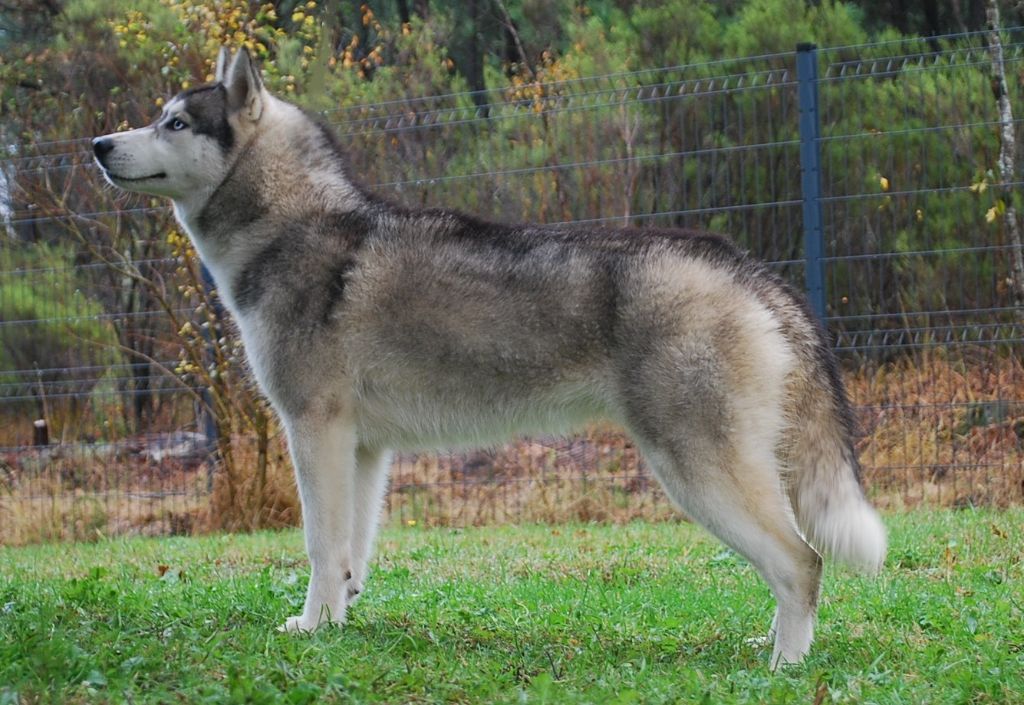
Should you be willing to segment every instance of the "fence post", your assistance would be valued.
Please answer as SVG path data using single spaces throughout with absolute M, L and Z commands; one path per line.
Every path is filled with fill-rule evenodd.
M 46 419 L 38 419 L 33 422 L 33 446 L 45 446 L 49 445 L 48 425 Z
M 821 208 L 820 137 L 820 118 L 818 108 L 818 79 L 817 46 L 812 43 L 800 43 L 796 49 L 796 59 L 798 86 L 801 186 L 803 209 L 805 273 L 805 285 L 808 298 L 814 311 L 823 321 L 826 315 L 823 258 L 823 225 Z

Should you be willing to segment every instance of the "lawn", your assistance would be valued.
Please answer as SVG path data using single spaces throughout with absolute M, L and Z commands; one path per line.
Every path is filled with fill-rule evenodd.
M 456 530 L 396 527 L 384 532 L 374 574 L 345 627 L 299 636 L 276 633 L 274 627 L 300 608 L 308 572 L 299 532 L 195 538 L 144 539 L 0 549 L 0 704 L 45 702 L 216 703 L 755 703 L 1024 703 L 1024 511 L 961 510 L 888 515 L 892 548 L 883 576 L 873 581 L 828 568 L 824 583 L 817 639 L 807 663 L 772 674 L 767 669 L 770 648 L 745 641 L 766 631 L 774 607 L 767 589 L 750 567 L 690 524 L 511 526 Z

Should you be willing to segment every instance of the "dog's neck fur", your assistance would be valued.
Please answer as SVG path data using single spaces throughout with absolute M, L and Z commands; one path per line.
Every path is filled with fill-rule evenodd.
M 351 181 L 329 136 L 321 130 L 299 131 L 293 129 L 296 119 L 312 120 L 297 107 L 268 95 L 266 107 L 254 133 L 243 137 L 243 143 L 231 154 L 232 162 L 222 183 L 206 192 L 191 194 L 189 198 L 174 202 L 175 213 L 220 286 L 232 281 L 232 274 L 269 240 L 276 236 L 275 223 L 302 222 L 314 213 L 347 213 L 367 205 L 370 197 Z M 265 205 L 273 200 L 273 212 Z

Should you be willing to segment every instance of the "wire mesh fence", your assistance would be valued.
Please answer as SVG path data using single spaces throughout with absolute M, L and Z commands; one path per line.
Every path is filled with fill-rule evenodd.
M 870 494 L 887 505 L 1005 503 L 1024 498 L 1024 378 L 1021 312 L 1014 299 L 1013 244 L 1003 216 L 1019 181 L 1003 179 L 998 170 L 1001 117 L 991 87 L 991 59 L 981 33 L 823 49 L 814 53 L 818 107 L 814 145 L 819 155 L 823 304 L 860 422 L 859 446 Z M 147 199 L 116 200 L 92 168 L 85 138 L 18 145 L 0 171 L 5 233 L 0 276 L 0 542 L 122 533 L 183 533 L 201 529 L 218 490 L 218 466 L 209 418 L 212 406 L 190 364 L 184 332 L 202 330 L 211 345 L 231 333 L 211 324 L 211 310 L 165 204 Z M 803 288 L 806 262 L 798 54 L 789 52 L 563 81 L 525 83 L 511 90 L 434 96 L 341 108 L 325 114 L 349 152 L 352 172 L 364 183 L 411 206 L 448 206 L 507 221 L 680 226 L 726 233 Z M 388 506 L 396 521 L 445 524 L 671 516 L 671 510 L 628 440 L 610 430 L 592 430 L 575 440 L 533 439 L 486 451 L 396 457 Z M 1002 33 L 1016 128 L 1024 112 L 1020 98 L 1024 29 Z M 256 457 L 286 466 L 279 438 Z M 248 463 L 251 439 L 240 438 L 237 455 Z M 298 516 L 282 499 L 280 516 Z

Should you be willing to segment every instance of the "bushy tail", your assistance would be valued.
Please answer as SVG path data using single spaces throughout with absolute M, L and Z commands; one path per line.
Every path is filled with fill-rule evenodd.
M 838 374 L 830 364 L 813 386 L 817 389 L 798 396 L 792 448 L 789 457 L 789 492 L 797 522 L 807 541 L 823 555 L 836 559 L 858 570 L 872 574 L 879 572 L 885 558 L 887 547 L 886 531 L 875 509 L 867 501 L 859 483 L 859 466 L 852 444 L 849 406 Z

